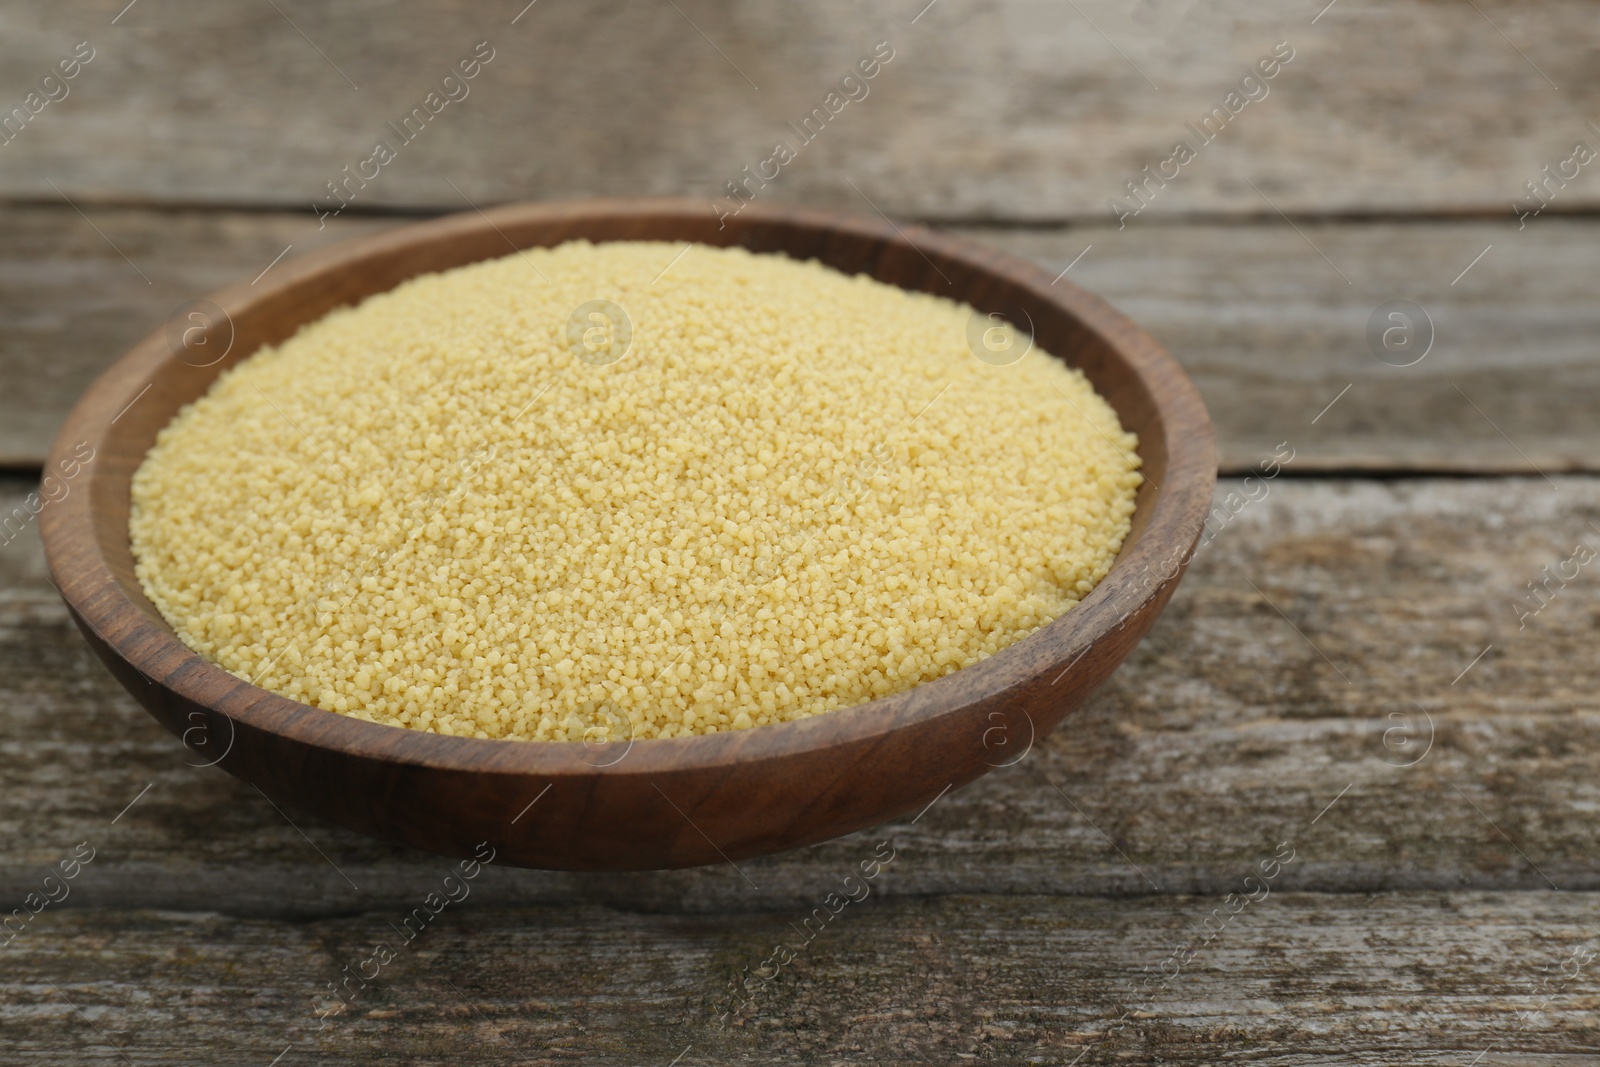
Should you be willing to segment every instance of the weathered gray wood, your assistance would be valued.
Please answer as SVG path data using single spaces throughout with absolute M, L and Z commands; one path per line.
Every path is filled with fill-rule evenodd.
M 477 899 L 496 904 L 606 903 L 622 909 L 692 913 L 802 905 L 830 872 L 848 868 L 884 836 L 910 855 L 890 894 L 1225 894 L 1264 851 L 1314 830 L 1316 842 L 1283 877 L 1284 889 L 1330 891 L 1600 888 L 1600 851 L 1592 812 L 1600 803 L 1600 667 L 1592 648 L 1600 606 L 1600 579 L 1588 564 L 1519 629 L 1518 597 L 1583 544 L 1600 549 L 1600 478 L 1569 476 L 1543 479 L 1266 482 L 1266 496 L 1222 522 L 1147 641 L 1089 706 L 1020 762 L 943 798 L 921 818 L 741 866 L 756 888 L 728 866 L 643 875 L 587 876 L 491 869 L 479 882 Z M 427 891 L 448 866 L 436 858 L 377 843 L 270 805 L 254 790 L 210 769 L 154 724 L 91 659 L 42 577 L 30 543 L 0 550 L 0 900 L 20 898 L 64 851 L 86 839 L 101 853 L 70 899 L 76 905 L 225 910 L 233 914 L 320 916 L 397 907 Z M 1013 748 L 996 747 L 996 763 L 1011 759 L 1025 741 L 1026 723 L 1016 723 Z M 1218 490 L 1225 512 L 1234 481 Z
M 1189 368 L 1211 407 L 1224 471 L 1245 472 L 1287 439 L 1297 450 L 1291 470 L 1553 471 L 1600 468 L 1600 433 L 1591 414 L 1600 400 L 1600 317 L 1592 292 L 1592 264 L 1600 223 L 1544 218 L 1519 233 L 1515 223 L 1347 223 L 1302 227 L 1352 285 L 1281 221 L 1246 225 L 1091 227 L 1048 230 L 967 229 L 960 232 L 1037 260 L 1057 272 L 1077 259 L 1068 277 L 1109 298 L 1149 328 Z M 187 300 L 258 275 L 289 244 L 297 256 L 327 242 L 397 224 L 393 219 L 336 219 L 320 232 L 313 221 L 289 215 L 93 210 L 92 221 L 138 268 L 69 208 L 0 208 L 0 364 L 0 464 L 38 464 L 65 413 L 95 374 Z M 1416 301 L 1433 317 L 1437 338 L 1432 351 L 1416 366 L 1397 368 L 1380 362 L 1367 347 L 1366 324 L 1377 306 L 1395 298 Z M 1494 248 L 1455 284 L 1450 282 L 1490 244 Z M 1349 384 L 1350 390 L 1312 426 L 1312 419 Z
M 1520 479 L 1270 482 L 1268 495 L 1221 525 L 1150 639 L 1084 712 L 1022 760 L 940 800 L 922 817 L 778 857 L 730 868 L 598 877 L 489 868 L 351 1007 L 319 1027 L 317 998 L 441 884 L 450 864 L 283 811 L 183 750 L 94 664 L 47 583 L 31 529 L 0 547 L 0 913 L 19 906 L 80 841 L 98 850 L 67 898 L 0 950 L 0 1060 L 25 1064 L 378 1062 L 809 1063 L 1595 1063 L 1600 711 L 1600 580 L 1589 564 L 1564 584 L 1543 572 L 1600 541 L 1600 479 L 1556 473 L 1596 469 L 1595 222 L 1555 216 L 1600 205 L 1591 166 L 1520 232 L 1510 202 L 1579 141 L 1599 144 L 1593 1 L 1255 5 L 1241 0 L 900 5 L 554 4 L 173 5 L 8 9 L 0 42 L 0 115 L 84 38 L 97 56 L 0 154 L 0 467 L 36 466 L 68 405 L 99 370 L 186 300 L 256 275 L 278 255 L 395 224 L 354 209 L 455 210 L 504 200 L 599 195 L 719 196 L 880 39 L 896 58 L 760 196 L 953 223 L 1050 266 L 1085 284 L 1137 317 L 1185 363 L 1211 404 L 1225 469 L 1240 473 L 1287 441 L 1293 474 L 1332 470 L 1520 472 Z M 1287 38 L 1297 58 L 1123 230 L 1108 225 L 1107 200 L 1223 97 L 1243 67 Z M 472 86 L 322 229 L 311 207 L 481 39 L 497 53 Z M 770 956 L 882 839 L 899 849 L 890 869 L 721 1029 L 729 983 Z M 1416 300 L 1433 315 L 1439 340 L 1420 365 L 1388 368 L 1367 351 L 1367 317 L 1390 299 Z M 1202 926 L 1283 841 L 1296 858 L 1211 942 Z M 28 486 L 0 478 L 0 520 Z M 1170 957 L 1199 948 L 1169 983 Z
M 1203 393 L 1217 430 L 1224 471 L 1244 472 L 1287 440 L 1297 451 L 1291 469 L 1546 472 L 1600 469 L 1600 315 L 1593 280 L 1600 225 L 1593 221 L 1543 219 L 1519 231 L 1516 222 L 1299 224 L 1308 242 L 1281 220 L 1253 226 L 1190 226 L 982 232 L 974 234 L 1060 271 L 1088 248 L 1067 277 L 1112 300 L 1160 339 L 1186 367 Z M 1379 359 L 1368 339 L 1369 319 L 1393 325 L 1379 307 L 1403 299 L 1421 307 L 1426 317 L 1415 322 L 1418 338 L 1431 322 L 1433 347 L 1412 366 L 1396 366 Z M 1384 351 L 1380 350 L 1395 364 L 1414 357 Z
M 386 138 L 398 153 L 358 195 L 355 203 L 453 209 L 473 201 L 667 193 L 719 198 L 727 182 L 772 155 L 774 141 L 800 142 L 786 126 L 810 112 L 878 41 L 889 40 L 896 57 L 760 195 L 865 209 L 867 196 L 888 212 L 921 217 L 1034 219 L 1108 218 L 1106 202 L 1146 165 L 1155 165 L 1281 40 L 1296 56 L 1153 201 L 1149 213 L 1272 213 L 1264 195 L 1286 212 L 1452 210 L 1506 213 L 1523 184 L 1594 136 L 1593 0 L 1537 4 L 1342 3 L 1319 17 L 1326 0 L 1289 3 L 1079 0 L 1076 6 L 1016 0 L 980 6 L 912 0 L 886 5 L 688 2 L 569 4 L 467 6 L 367 1 L 326 9 L 309 4 L 183 6 L 110 2 L 89 9 L 27 4 L 9 13 L 0 52 L 0 105 L 10 109 L 81 39 L 97 50 L 60 102 L 47 104 L 3 151 L 0 196 L 75 199 L 290 206 L 303 211 Z M 490 64 L 407 145 L 391 132 L 481 40 L 496 50 Z M 1595 206 L 1600 187 L 1586 174 L 1559 192 L 1556 207 Z
M 1463 892 L 1334 897 L 1277 892 L 1243 907 L 1208 944 L 1202 923 L 1226 906 L 1216 897 L 1121 900 L 1027 896 L 866 899 L 847 906 L 806 943 L 798 926 L 839 880 L 832 870 L 808 883 L 805 904 L 775 911 L 687 918 L 625 912 L 597 906 L 504 910 L 452 904 L 406 949 L 394 931 L 406 908 L 306 924 L 242 920 L 214 913 L 47 911 L 10 948 L 0 980 L 7 1062 L 38 1067 L 112 1062 L 226 1065 L 395 1062 L 435 1065 L 580 1062 L 601 1064 L 1030 1063 L 1514 1064 L 1547 1066 L 1595 1063 L 1596 937 L 1589 894 Z M 718 1026 L 731 982 L 757 970 L 784 943 L 801 949 L 745 1008 Z M 397 955 L 337 1015 L 326 986 L 370 961 L 381 942 Z M 887 884 L 926 860 L 908 851 L 878 881 Z
M 94 378 L 147 332 L 160 327 L 184 304 L 219 289 L 256 278 L 290 244 L 292 257 L 333 241 L 393 225 L 393 220 L 350 220 L 319 232 L 315 223 L 279 214 L 91 210 L 88 222 L 69 207 L 43 209 L 6 208 L 0 214 L 0 382 L 0 465 L 39 465 L 67 412 Z

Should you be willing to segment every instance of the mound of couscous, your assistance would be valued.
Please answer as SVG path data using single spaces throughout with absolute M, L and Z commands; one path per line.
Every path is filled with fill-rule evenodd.
M 130 528 L 138 575 L 150 598 L 187 646 L 244 680 L 329 711 L 443 734 L 526 740 L 671 736 L 748 728 L 841 709 L 943 676 L 1010 645 L 1067 611 L 1107 573 L 1127 532 L 1140 479 L 1135 439 L 1081 375 L 1037 349 L 1004 367 L 976 356 L 972 338 L 996 327 L 963 305 L 777 256 L 678 244 L 576 242 L 424 276 L 329 315 L 236 366 L 165 428 L 134 478 Z

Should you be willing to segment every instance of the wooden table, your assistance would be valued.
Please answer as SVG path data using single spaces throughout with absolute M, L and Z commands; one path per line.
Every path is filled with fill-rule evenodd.
M 1596 1061 L 1600 774 L 1600 566 L 1572 562 L 1600 545 L 1597 167 L 1572 164 L 1575 145 L 1600 146 L 1599 3 L 1144 0 L 1138 3 L 626 4 L 167 4 L 12 5 L 0 43 L 0 106 L 13 107 L 83 40 L 94 54 L 0 149 L 0 517 L 22 502 L 62 414 L 97 371 L 185 302 L 321 245 L 416 217 L 515 199 L 675 193 L 714 200 L 766 158 L 880 40 L 894 55 L 755 196 L 831 206 L 958 230 L 1030 257 L 1115 301 L 1165 342 L 1201 385 L 1217 425 L 1227 493 L 1257 498 L 1219 525 L 1153 634 L 1086 710 L 1012 766 L 942 798 L 918 818 L 733 869 L 594 877 L 492 868 L 334 1015 L 327 985 L 357 971 L 448 872 L 448 863 L 320 824 L 195 761 L 92 662 L 46 579 L 31 525 L 0 550 L 0 906 L 20 908 L 60 860 L 94 856 L 0 951 L 0 1059 L 9 1064 L 585 1063 L 1162 1062 L 1560 1064 Z M 728 1009 L 731 983 L 762 965 L 880 840 L 897 850 L 869 897 L 834 918 L 742 1008 Z M 1216 106 L 1229 122 L 1132 214 L 1126 182 L 1158 168 Z M 1378 346 L 1394 300 L 1434 339 L 1419 363 Z M 400 147 L 335 217 L 329 187 L 372 157 L 375 139 Z M 1294 54 L 1232 114 L 1227 93 L 1281 41 Z M 443 80 L 482 41 L 493 54 L 468 83 Z M 1241 480 L 1282 446 L 1294 459 L 1266 483 Z M 411 110 L 460 93 L 401 140 Z

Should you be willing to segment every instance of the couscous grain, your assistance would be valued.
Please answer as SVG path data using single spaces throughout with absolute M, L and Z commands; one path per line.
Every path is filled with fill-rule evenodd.
M 234 367 L 165 428 L 134 478 L 130 529 L 140 582 L 185 644 L 242 679 L 332 712 L 444 734 L 527 740 L 673 736 L 754 727 L 839 709 L 929 681 L 994 654 L 1067 611 L 1106 574 L 1128 530 L 1139 474 L 1135 440 L 1082 376 L 1038 350 L 1005 367 L 975 358 L 968 341 L 971 307 L 777 256 L 670 243 L 570 243 L 424 276 L 327 316 Z

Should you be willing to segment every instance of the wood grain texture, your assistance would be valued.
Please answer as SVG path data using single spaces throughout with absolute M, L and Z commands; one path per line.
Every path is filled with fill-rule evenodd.
M 450 906 L 406 949 L 394 931 L 404 909 L 300 924 L 247 921 L 208 913 L 47 911 L 10 947 L 1 987 L 9 1062 L 34 1066 L 122 1062 L 175 1064 L 246 1065 L 403 1060 L 409 1064 L 621 1064 L 992 1063 L 1415 1064 L 1592 1065 L 1600 995 L 1592 907 L 1588 894 L 1455 892 L 1332 897 L 1268 891 L 1206 941 L 1202 926 L 1221 906 L 1220 898 L 868 897 L 839 913 L 807 942 L 796 929 L 810 908 L 690 918 L 630 913 L 592 905 L 514 910 Z M 802 950 L 719 1027 L 731 982 L 759 969 L 782 942 Z M 379 943 L 395 948 L 397 957 L 339 1008 L 326 987 L 373 958 Z M 907 854 L 879 879 L 888 883 L 919 859 Z M 819 898 L 838 879 L 824 875 L 810 889 Z M 1164 962 L 1191 949 L 1185 965 Z
M 1222 470 L 1245 473 L 1287 439 L 1298 450 L 1291 470 L 1555 471 L 1600 469 L 1600 434 L 1591 413 L 1600 400 L 1600 320 L 1590 284 L 1596 222 L 1546 217 L 1519 232 L 1515 223 L 1372 221 L 1303 227 L 1352 285 L 1281 221 L 1241 225 L 1163 225 L 1053 229 L 957 228 L 955 232 L 1033 259 L 1055 276 L 1076 259 L 1068 278 L 1103 296 L 1147 328 L 1190 372 L 1214 417 Z M 0 207 L 0 361 L 0 466 L 38 465 L 71 405 L 99 372 L 187 301 L 227 284 L 251 281 L 291 244 L 273 272 L 332 240 L 374 234 L 400 220 L 343 218 L 319 231 L 312 219 L 274 213 L 90 210 L 91 220 L 138 266 L 139 272 L 70 208 Z M 1403 369 L 1380 364 L 1367 347 L 1366 323 L 1377 306 L 1394 298 L 1417 301 L 1436 321 L 1436 346 L 1420 364 Z M 1313 417 L 1348 385 L 1352 390 L 1312 426 Z M 1453 286 L 1450 282 L 1489 245 L 1494 247 Z
M 662 200 L 520 205 L 451 216 L 377 235 L 285 266 L 271 281 L 216 292 L 203 344 L 166 329 L 146 338 L 94 382 L 67 418 L 44 469 L 76 473 L 78 488 L 38 514 L 50 573 L 92 649 L 148 711 L 208 759 L 282 803 L 294 803 L 369 834 L 463 859 L 492 843 L 504 864 L 562 870 L 648 870 L 725 863 L 830 839 L 917 809 L 998 765 L 989 742 L 998 721 L 1046 734 L 1104 681 L 1138 643 L 1170 597 L 1204 522 L 1216 471 L 1212 429 L 1199 395 L 1177 364 L 1144 332 L 1101 300 L 1003 252 L 917 228 L 909 235 L 886 220 L 763 205 L 719 226 L 688 201 Z M 1138 439 L 1143 480 L 1127 534 L 1112 569 L 1073 610 L 1024 639 L 954 674 L 841 711 L 756 730 L 632 740 L 598 754 L 584 744 L 510 743 L 408 730 L 326 712 L 254 687 L 185 648 L 143 595 L 128 542 L 129 482 L 161 429 L 230 366 L 328 313 L 421 274 L 576 239 L 701 242 L 790 255 L 916 291 L 940 293 L 1026 324 L 1033 340 L 1080 371 Z M 590 372 L 575 358 L 568 375 Z
M 116 18 L 126 0 L 70 7 L 31 6 L 9 13 L 0 53 L 0 102 L 11 108 L 81 39 L 97 49 L 62 101 L 48 105 L 4 148 L 0 195 L 60 201 L 56 189 L 79 201 L 286 205 L 303 211 L 386 138 L 398 151 L 356 203 L 454 210 L 473 202 L 621 195 L 724 196 L 724 184 L 772 155 L 774 141 L 800 142 L 790 130 L 881 40 L 896 50 L 860 102 L 848 104 L 761 196 L 861 211 L 869 199 L 889 213 L 933 219 L 1107 219 L 1107 201 L 1145 166 L 1157 164 L 1277 41 L 1289 41 L 1296 57 L 1150 205 L 1149 214 L 1242 213 L 1303 212 L 1464 211 L 1506 214 L 1525 183 L 1596 135 L 1586 123 L 1600 111 L 1593 1 L 1341 4 L 1317 18 L 1326 0 L 1289 3 L 1081 0 L 1077 7 L 1023 0 L 976 6 L 913 0 L 886 5 L 734 2 L 539 4 L 516 19 L 524 4 L 349 3 L 332 12 L 310 4 L 185 6 L 142 4 Z M 496 50 L 492 62 L 407 145 L 391 132 L 481 40 Z M 1595 207 L 1600 188 L 1589 174 L 1561 190 L 1558 208 Z
M 1089 248 L 1067 276 L 1110 300 L 1151 331 L 1193 376 L 1217 425 L 1225 469 L 1243 473 L 1287 441 L 1298 451 L 1291 469 L 1548 473 L 1597 469 L 1600 459 L 1594 412 L 1600 404 L 1600 309 L 1593 297 L 1593 261 L 1600 228 L 1594 221 L 1543 219 L 1520 231 L 1515 222 L 1300 224 L 1301 234 L 1282 221 L 1237 227 L 1188 226 L 995 232 L 984 237 L 1057 273 Z M 1380 307 L 1403 300 L 1423 309 L 1415 333 L 1432 328 L 1432 348 L 1412 366 L 1395 366 L 1378 358 L 1369 339 L 1369 321 L 1392 325 Z M 1396 364 L 1412 357 L 1385 353 Z
M 1600 582 L 1588 566 L 1520 631 L 1514 604 L 1544 567 L 1569 558 L 1577 540 L 1600 548 L 1600 478 L 1556 477 L 1554 489 L 1540 478 L 1371 482 L 1271 481 L 1269 495 L 1220 525 L 1148 639 L 1085 709 L 1020 763 L 945 796 L 923 817 L 741 866 L 754 886 L 726 865 L 689 871 L 593 876 L 489 869 L 474 898 L 499 905 L 603 903 L 626 910 L 696 914 L 804 905 L 818 882 L 864 858 L 888 832 L 909 856 L 887 893 L 908 895 L 1225 893 L 1260 856 L 1316 819 L 1317 846 L 1284 875 L 1284 888 L 1313 891 L 1600 888 L 1593 767 L 1600 758 L 1600 669 L 1591 651 L 1600 620 Z M 431 856 L 370 841 L 292 808 L 278 813 L 255 790 L 211 768 L 149 719 L 91 657 L 43 576 L 36 548 L 20 541 L 0 551 L 9 585 L 0 605 L 0 898 L 22 898 L 44 867 L 85 838 L 102 851 L 71 902 L 308 918 L 399 906 L 431 889 L 445 865 Z M 1219 487 L 1219 502 L 1246 486 L 1233 480 Z M 1487 644 L 1495 647 L 1451 685 Z
M 6 384 L 0 399 L 0 466 L 39 466 L 69 408 L 98 375 L 144 335 L 160 327 L 186 303 L 227 285 L 252 282 L 289 245 L 287 260 L 331 243 L 391 226 L 394 220 L 349 220 L 319 232 L 314 221 L 278 214 L 92 210 L 87 221 L 69 207 L 0 209 L 0 324 L 0 376 Z
M 1593 166 L 1519 232 L 1511 202 L 1577 141 L 1600 141 L 1595 0 L 1249 4 L 1245 0 L 793 6 L 751 2 L 512 4 L 175 5 L 93 0 L 87 5 L 12 6 L 0 34 L 0 113 L 18 105 L 54 60 L 89 39 L 97 58 L 0 156 L 0 469 L 37 468 L 68 408 L 98 372 L 187 300 L 254 277 L 276 256 L 397 224 L 357 210 L 451 211 L 503 201 L 605 194 L 718 197 L 881 39 L 897 57 L 758 198 L 998 227 L 966 231 L 1058 272 L 1093 244 L 1067 275 L 1132 315 L 1181 361 L 1212 408 L 1224 470 L 1242 474 L 1287 441 L 1291 476 L 1321 471 L 1519 473 L 1526 478 L 1271 481 L 1269 495 L 1222 523 L 1149 638 L 1086 708 L 1023 761 L 944 796 L 925 816 L 746 864 L 668 872 L 584 875 L 493 868 L 348 1011 L 318 1033 L 314 997 L 441 884 L 447 863 L 272 804 L 180 746 L 99 666 L 48 584 L 33 527 L 0 546 L 0 912 L 16 907 L 80 840 L 99 849 L 63 906 L 49 908 L 0 953 L 0 1059 L 29 1065 L 187 1063 L 947 1063 L 1597 1064 L 1596 937 L 1600 588 L 1591 564 L 1518 629 L 1530 583 L 1600 537 L 1600 480 L 1556 473 L 1597 470 L 1594 275 Z M 1271 89 L 1120 232 L 1106 223 L 1114 196 L 1279 39 L 1298 51 Z M 320 231 L 311 205 L 481 39 L 498 50 L 473 87 Z M 712 1026 L 728 989 L 886 838 L 897 860 L 727 1031 Z M 1297 860 L 1136 1017 L 1141 985 L 1285 838 Z M 1439 344 L 1417 367 L 1379 366 L 1362 333 L 1376 304 L 1415 300 L 1436 317 Z M 0 518 L 30 487 L 0 472 Z

